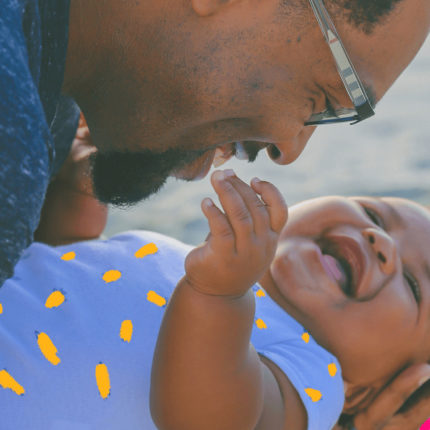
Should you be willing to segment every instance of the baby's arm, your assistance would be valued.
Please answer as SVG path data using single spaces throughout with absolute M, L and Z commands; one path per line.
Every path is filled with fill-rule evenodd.
M 158 428 L 164 430 L 218 430 L 285 429 L 305 429 L 306 416 L 297 394 L 285 376 L 272 365 L 270 369 L 263 363 L 250 343 L 251 332 L 254 321 L 254 298 L 250 288 L 267 269 L 274 256 L 278 235 L 286 221 L 287 209 L 280 193 L 274 186 L 266 182 L 253 182 L 252 188 L 233 175 L 223 180 L 223 172 L 217 172 L 212 177 L 212 183 L 226 214 L 213 205 L 202 204 L 203 211 L 208 219 L 211 233 L 206 243 L 190 252 L 185 263 L 186 275 L 179 283 L 168 305 L 159 336 L 153 362 L 151 389 L 151 412 Z

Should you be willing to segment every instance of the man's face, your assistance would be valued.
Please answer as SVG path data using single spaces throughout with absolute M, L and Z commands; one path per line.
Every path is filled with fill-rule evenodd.
M 430 349 L 430 211 L 408 200 L 392 198 L 353 198 L 327 197 L 307 201 L 292 208 L 289 219 L 281 235 L 276 255 L 263 285 L 274 299 L 309 331 L 316 341 L 336 355 L 341 363 L 344 379 L 350 383 L 379 386 L 408 364 L 428 361 Z
M 152 185 L 140 193 L 143 198 L 152 190 L 156 190 L 169 175 L 189 180 L 202 177 L 209 171 L 217 149 L 225 159 L 235 154 L 235 142 L 246 142 L 261 149 L 266 148 L 270 157 L 279 164 L 287 164 L 295 160 L 303 150 L 315 127 L 303 126 L 312 114 L 325 110 L 329 100 L 334 107 L 353 107 L 336 69 L 335 63 L 310 7 L 298 14 L 294 9 L 283 14 L 277 0 L 258 2 L 234 2 L 218 9 L 210 16 L 199 16 L 191 6 L 194 2 L 176 2 L 176 7 L 162 8 L 163 1 L 145 7 L 144 22 L 131 21 L 128 30 L 133 33 L 134 42 L 127 45 L 127 60 L 108 70 L 103 83 L 92 92 L 93 99 L 78 100 L 88 120 L 95 143 L 101 154 L 109 152 L 114 156 L 120 153 L 155 155 L 150 163 L 155 169 L 155 156 L 175 150 L 178 163 L 160 168 L 158 178 L 142 169 L 139 182 Z M 429 33 L 430 3 L 419 0 L 403 0 L 387 21 L 377 26 L 372 34 L 367 35 L 344 21 L 342 16 L 333 18 L 347 51 L 365 85 L 373 90 L 378 101 L 411 60 Z M 109 174 L 123 184 L 122 189 L 135 188 L 137 196 L 140 187 L 127 175 L 128 163 L 119 163 Z M 106 178 L 99 176 L 98 183 L 104 183 Z

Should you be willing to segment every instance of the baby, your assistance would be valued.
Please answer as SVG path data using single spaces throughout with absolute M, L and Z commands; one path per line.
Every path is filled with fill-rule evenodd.
M 304 347 L 311 335 L 316 342 L 337 357 L 341 365 L 345 387 L 345 411 L 354 412 L 368 404 L 379 390 L 399 371 L 412 363 L 427 362 L 430 356 L 429 305 L 430 267 L 428 257 L 430 234 L 430 213 L 419 205 L 401 199 L 370 199 L 324 198 L 306 202 L 294 208 L 286 225 L 286 208 L 278 191 L 268 183 L 254 181 L 250 189 L 230 171 L 213 177 L 213 184 L 224 210 L 225 215 L 209 200 L 204 201 L 203 210 L 209 222 L 211 235 L 206 243 L 189 254 L 185 263 L 186 273 L 172 296 L 162 325 L 154 358 L 151 396 L 153 417 L 159 429 L 329 429 L 335 424 L 321 407 L 317 414 L 306 395 L 315 403 L 329 396 L 324 408 L 341 411 L 337 382 L 314 383 L 300 366 L 311 359 L 316 372 L 334 375 L 338 369 L 335 362 L 320 360 Z M 254 325 L 268 332 L 278 315 L 275 305 L 259 319 L 259 303 L 265 294 L 305 328 L 301 344 L 279 334 L 290 331 L 288 322 L 276 324 L 277 340 L 259 350 L 251 334 Z M 258 280 L 264 291 L 255 294 L 251 288 Z M 258 305 L 254 317 L 254 300 Z M 265 205 L 257 197 L 259 193 Z
M 430 215 L 423 207 L 402 199 L 368 199 L 320 198 L 293 207 L 286 225 L 287 207 L 274 185 L 254 180 L 250 188 L 230 171 L 214 173 L 212 181 L 225 213 L 207 199 L 202 206 L 212 232 L 203 245 L 195 249 L 157 233 L 133 232 L 119 235 L 107 241 L 90 241 L 54 248 L 36 242 L 26 252 L 17 267 L 15 275 L 0 290 L 0 397 L 2 430 L 170 429 L 306 429 L 331 429 L 342 411 L 353 413 L 365 407 L 391 378 L 408 365 L 428 361 L 428 268 L 426 253 L 430 232 Z M 430 376 L 423 372 L 422 384 Z

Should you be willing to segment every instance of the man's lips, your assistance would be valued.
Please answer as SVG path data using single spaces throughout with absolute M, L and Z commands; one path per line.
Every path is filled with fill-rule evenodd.
M 368 293 L 364 279 L 368 269 L 368 260 L 365 252 L 361 245 L 352 237 L 344 235 L 332 235 L 328 234 L 318 241 L 318 245 L 320 248 L 323 259 L 322 264 L 327 273 L 340 284 L 343 291 L 349 296 L 360 298 Z
M 215 153 L 215 150 L 210 150 L 205 153 L 192 162 L 188 164 L 183 168 L 179 170 L 174 171 L 171 175 L 179 179 L 186 180 L 190 181 L 197 180 L 204 178 L 208 173 L 211 167 Z
M 173 173 L 174 176 L 180 179 L 189 180 L 196 180 L 204 178 L 208 173 L 212 165 L 217 168 L 222 165 L 234 156 L 239 159 L 244 160 L 249 158 L 243 146 L 239 141 L 234 143 L 229 143 L 219 146 L 214 149 L 208 151 L 185 167 Z
M 206 176 L 212 164 L 216 168 L 221 166 L 233 157 L 235 157 L 240 160 L 254 161 L 259 151 L 271 144 L 263 142 L 249 141 L 237 142 L 232 142 L 217 146 L 215 149 L 209 150 L 200 157 L 187 165 L 187 166 L 173 172 L 171 176 L 186 180 L 194 180 L 201 179 Z

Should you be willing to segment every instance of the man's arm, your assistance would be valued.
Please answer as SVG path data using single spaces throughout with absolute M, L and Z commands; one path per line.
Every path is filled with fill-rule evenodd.
M 22 25 L 21 20 L 22 8 L 11 3 L 11 8 L 7 7 L 0 14 L 0 187 L 0 285 L 13 274 L 14 267 L 23 252 L 33 240 L 33 233 L 37 226 L 43 201 L 49 180 L 52 141 L 41 101 L 32 75 L 30 71 L 27 47 L 22 38 Z
M 294 389 L 282 372 L 275 370 L 263 363 L 250 343 L 251 330 L 254 323 L 254 297 L 249 288 L 258 280 L 273 258 L 278 234 L 286 220 L 286 207 L 279 192 L 270 183 L 253 183 L 253 190 L 236 177 L 220 180 L 213 176 L 213 184 L 226 214 L 213 205 L 202 208 L 209 221 L 211 233 L 206 243 L 189 254 L 186 261 L 186 275 L 179 283 L 169 303 L 160 332 L 153 362 L 151 389 L 151 409 L 155 423 L 161 430 L 242 429 L 284 429 L 287 423 L 291 423 L 290 429 L 305 429 L 306 417 L 303 406 L 296 411 L 295 403 L 284 405 L 283 397 L 289 399 L 294 395 Z M 261 195 L 264 205 L 254 192 Z

